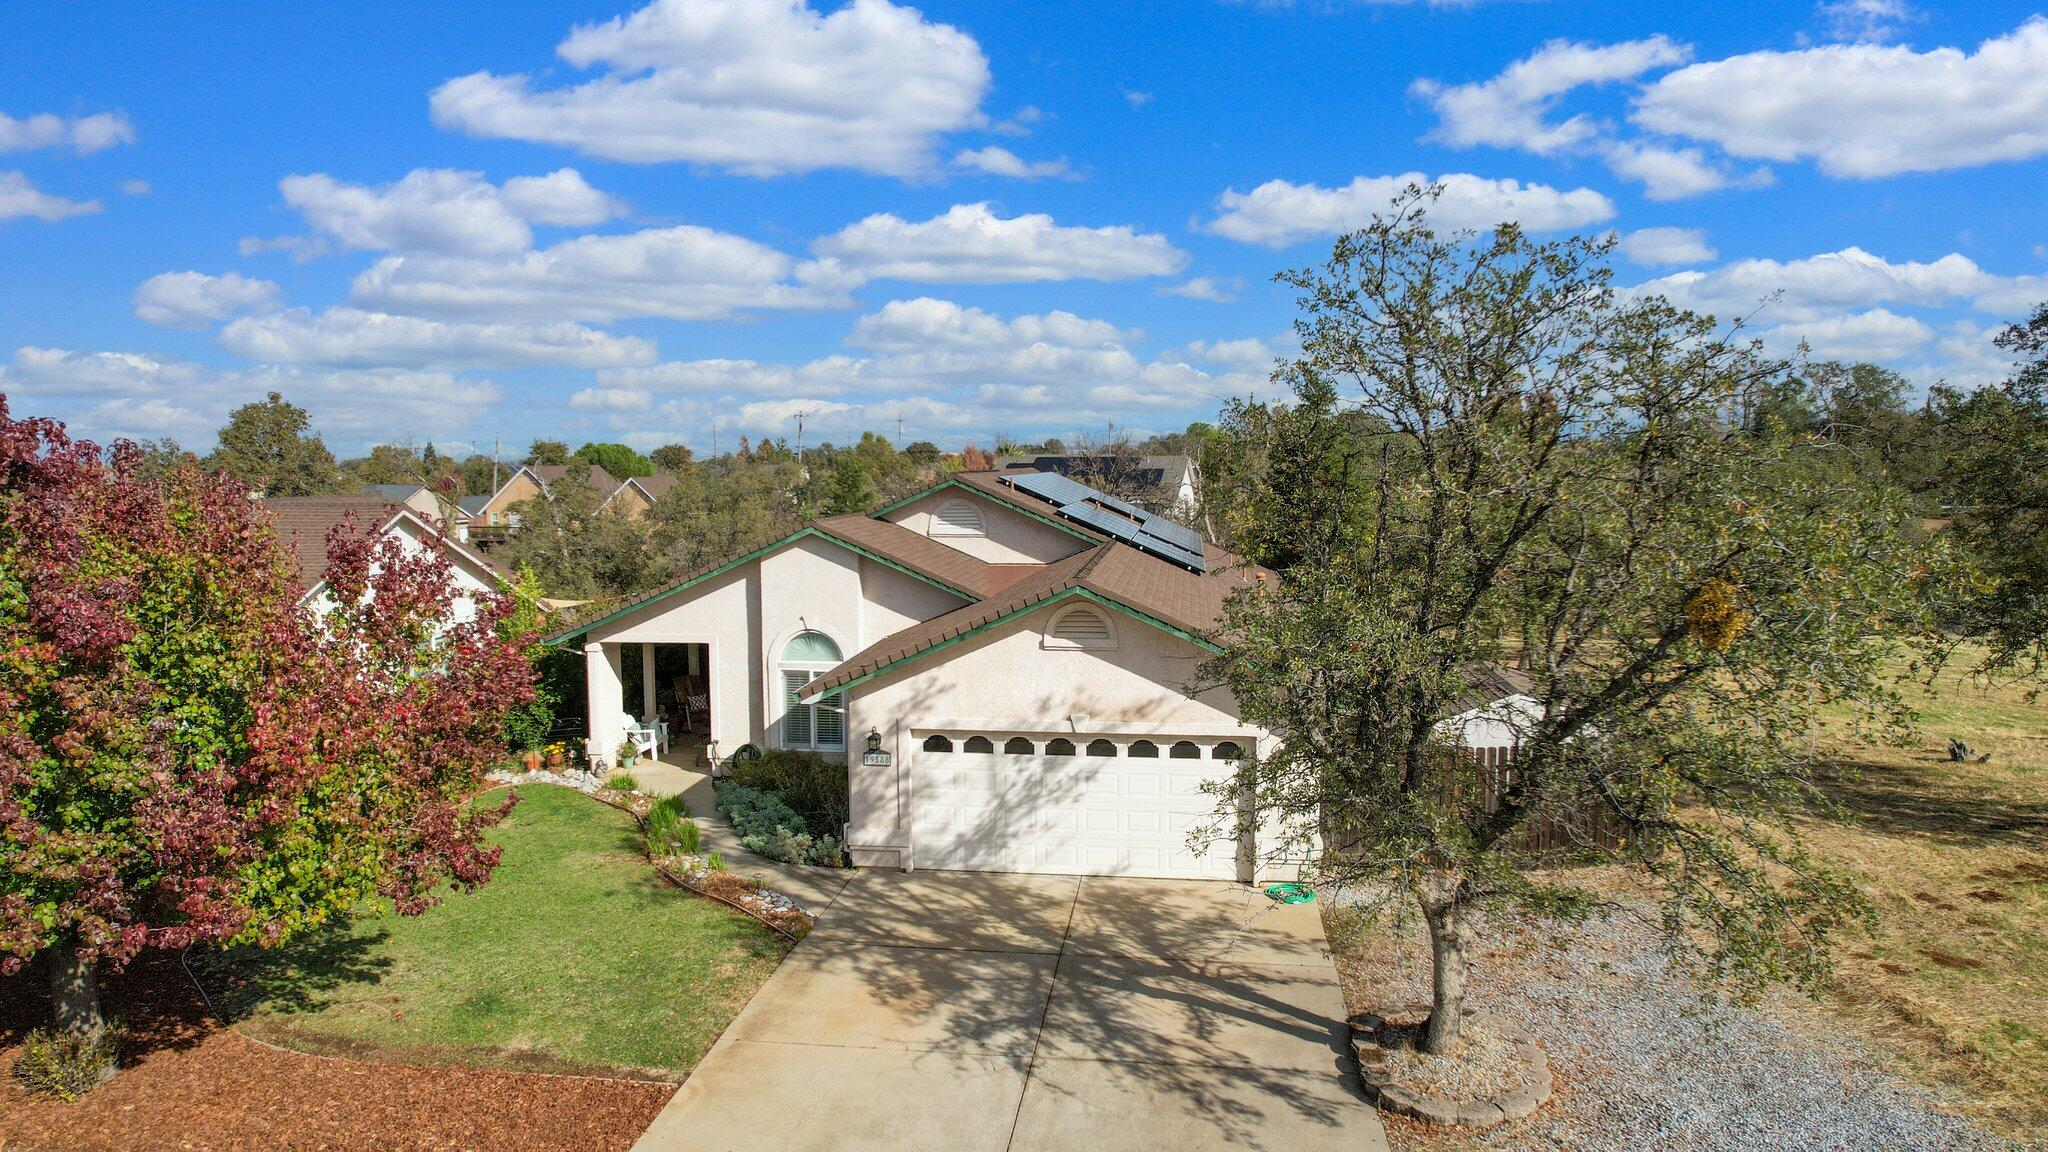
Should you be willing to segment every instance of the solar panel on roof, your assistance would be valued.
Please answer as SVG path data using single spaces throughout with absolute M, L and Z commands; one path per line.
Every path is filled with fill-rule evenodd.
M 1015 487 L 1058 505 L 1080 502 L 1098 494 L 1093 490 L 1059 475 L 1050 473 L 1022 473 L 1011 481 Z
M 1057 474 L 1028 472 L 1006 477 L 1013 486 L 1054 504 L 1058 515 L 1091 528 L 1156 557 L 1203 573 L 1207 566 L 1200 536 L 1186 527 Z

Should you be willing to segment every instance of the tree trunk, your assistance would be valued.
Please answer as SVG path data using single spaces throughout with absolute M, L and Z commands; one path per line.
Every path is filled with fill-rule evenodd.
M 55 1024 L 60 1032 L 82 1036 L 96 1033 L 105 1025 L 99 995 L 97 960 L 82 956 L 70 944 L 59 944 L 49 949 L 50 988 Z
M 1463 906 L 1459 900 L 1461 881 L 1449 875 L 1437 874 L 1424 879 L 1416 895 L 1429 931 L 1432 949 L 1432 1008 L 1420 1046 L 1424 1052 L 1438 1056 L 1454 1053 L 1461 1042 L 1465 1010 L 1464 1001 L 1468 963 L 1468 927 Z

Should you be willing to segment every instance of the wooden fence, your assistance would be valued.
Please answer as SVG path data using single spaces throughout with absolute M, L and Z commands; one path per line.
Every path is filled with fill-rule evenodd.
M 1610 810 L 1590 809 L 1564 813 L 1536 813 L 1525 820 L 1509 839 L 1508 846 L 1521 851 L 1544 853 L 1588 848 L 1617 849 L 1629 843 L 1628 825 Z M 1487 813 L 1498 810 L 1502 799 L 1514 786 L 1517 772 L 1515 748 L 1499 746 L 1463 749 L 1473 767 L 1481 790 L 1481 800 Z

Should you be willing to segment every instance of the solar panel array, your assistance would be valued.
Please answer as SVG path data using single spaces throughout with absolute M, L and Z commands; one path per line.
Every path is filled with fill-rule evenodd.
M 1157 557 L 1199 573 L 1207 571 L 1201 537 L 1187 527 L 1148 512 L 1132 504 L 1056 474 L 1027 472 L 1004 477 L 1016 488 L 1053 504 L 1057 515 L 1086 526 Z

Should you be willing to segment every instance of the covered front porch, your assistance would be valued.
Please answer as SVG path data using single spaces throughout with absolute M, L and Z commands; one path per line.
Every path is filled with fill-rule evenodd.
M 585 644 L 589 725 L 586 755 L 593 768 L 617 769 L 620 749 L 631 733 L 652 735 L 652 747 L 639 748 L 639 764 L 657 775 L 662 768 L 703 772 L 730 749 L 718 749 L 714 735 L 717 687 L 711 674 L 710 644 L 706 642 L 607 642 Z

